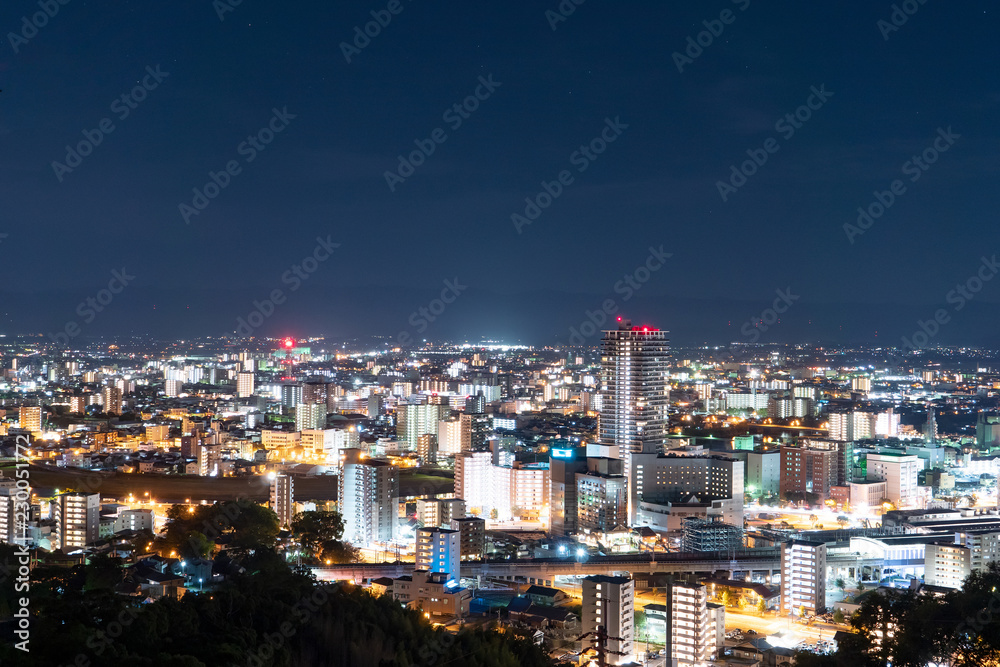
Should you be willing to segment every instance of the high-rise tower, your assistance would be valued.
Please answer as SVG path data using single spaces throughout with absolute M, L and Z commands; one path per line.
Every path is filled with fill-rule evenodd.
M 632 479 L 631 455 L 635 453 L 659 453 L 667 443 L 669 394 L 668 373 L 668 340 L 665 331 L 649 327 L 633 327 L 630 321 L 618 318 L 618 330 L 605 331 L 601 346 L 601 359 L 602 401 L 598 430 L 600 444 L 611 447 L 611 453 L 624 461 L 624 476 L 627 481 Z M 635 493 L 629 492 L 628 520 L 634 521 L 636 516 Z

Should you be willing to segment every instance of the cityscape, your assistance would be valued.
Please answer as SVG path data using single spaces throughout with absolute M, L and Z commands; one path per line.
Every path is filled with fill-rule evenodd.
M 1000 289 L 995 212 L 1000 206 L 1000 94 L 997 8 L 977 0 L 600 2 L 432 3 L 409 0 L 273 3 L 220 0 L 168 3 L 9 0 L 0 6 L 0 665 L 56 667 L 1000 667 Z
M 234 577 L 224 564 L 245 554 L 248 530 L 290 570 L 308 574 L 316 586 L 349 585 L 413 610 L 448 633 L 495 626 L 527 638 L 554 662 L 698 666 L 788 661 L 801 653 L 834 654 L 867 596 L 901 594 L 947 595 L 1000 560 L 1000 519 L 997 481 L 1000 464 L 1000 365 L 998 354 L 972 348 L 915 352 L 884 348 L 759 344 L 674 349 L 665 330 L 617 317 L 595 348 L 439 343 L 370 349 L 313 338 L 212 338 L 164 343 L 128 339 L 69 351 L 41 338 L 5 342 L 1 527 L 3 540 L 28 555 L 34 573 L 113 562 L 122 574 L 113 591 L 133 601 L 183 599 L 227 587 Z

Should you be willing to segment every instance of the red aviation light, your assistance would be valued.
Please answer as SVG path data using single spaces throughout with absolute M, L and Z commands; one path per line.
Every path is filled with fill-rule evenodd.
M 294 342 L 292 338 L 285 338 L 284 341 L 284 347 L 287 348 L 291 348 L 294 346 Z

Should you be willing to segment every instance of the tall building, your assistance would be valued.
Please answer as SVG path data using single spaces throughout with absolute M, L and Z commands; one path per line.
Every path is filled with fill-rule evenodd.
M 357 449 L 347 449 L 342 452 L 343 462 L 342 471 L 338 478 L 338 497 L 345 528 L 344 539 L 361 548 L 377 542 L 383 543 L 392 541 L 396 534 L 397 512 L 399 493 L 399 481 L 398 468 L 385 461 L 362 458 L 362 452 Z
M 297 383 L 285 383 L 280 385 L 280 400 L 282 407 L 292 409 L 296 408 L 302 401 L 302 392 L 303 388 L 301 384 Z
M 52 504 L 53 518 L 56 524 L 54 546 L 64 551 L 82 548 L 96 541 L 99 536 L 100 493 L 70 492 L 58 495 Z
M 446 573 L 456 580 L 460 579 L 460 563 L 461 557 L 460 535 L 459 531 L 440 527 L 424 527 L 416 530 L 416 551 L 415 570 Z
M 838 484 L 838 451 L 830 449 L 815 449 L 804 447 L 781 446 L 781 473 L 780 490 L 783 497 L 789 494 L 815 494 L 822 501 L 830 496 L 831 487 Z
M 474 413 L 476 414 L 464 413 L 460 415 L 461 443 L 461 451 L 481 451 L 486 449 L 486 440 L 491 430 L 492 420 L 489 415 Z
M 746 472 L 745 486 L 748 493 L 755 496 L 777 496 L 780 492 L 781 466 L 781 455 L 779 449 L 764 451 L 749 451 L 746 455 Z
M 300 403 L 295 406 L 295 431 L 303 431 L 317 429 L 324 429 L 326 425 L 327 410 L 326 403 Z
M 492 456 L 490 452 L 463 452 L 455 457 L 455 496 L 465 499 L 467 510 L 488 513 L 493 506 Z
M 916 455 L 908 455 L 889 453 L 870 453 L 866 455 L 867 463 L 867 480 L 886 481 L 886 489 L 888 500 L 895 504 L 898 508 L 917 506 L 919 501 L 918 474 L 923 468 L 923 461 Z
M 246 398 L 253 395 L 255 388 L 255 379 L 253 371 L 240 371 L 237 376 L 237 398 Z
M 438 435 L 438 423 L 449 414 L 450 410 L 447 405 L 436 404 L 408 404 L 399 406 L 396 411 L 397 419 L 397 438 L 400 442 L 400 446 L 411 451 L 416 451 L 418 444 L 419 436 L 427 434 Z
M 19 427 L 32 432 L 41 431 L 42 416 L 41 407 L 35 406 L 21 406 L 19 409 Z
M 781 544 L 781 612 L 785 615 L 792 613 L 799 614 L 802 608 L 809 614 L 824 613 L 826 604 L 826 571 L 827 549 L 825 543 L 800 540 L 794 540 Z
M 977 448 L 981 450 L 987 450 L 993 448 L 1000 447 L 1000 415 L 979 412 L 977 416 L 976 433 L 976 438 Z
M 427 497 L 417 499 L 416 504 L 417 519 L 423 527 L 450 527 L 452 519 L 463 518 L 466 514 L 465 500 L 458 498 L 439 498 Z
M 474 561 L 483 560 L 485 556 L 485 520 L 477 517 L 452 518 L 450 527 L 459 532 L 460 554 L 460 561 Z
M 277 474 L 272 481 L 270 492 L 270 504 L 271 508 L 277 515 L 280 528 L 290 526 L 294 513 L 294 480 L 291 475 L 283 474 Z
M 167 379 L 165 382 L 165 393 L 166 397 L 178 397 L 182 391 L 183 381 L 174 379 Z
M 634 660 L 634 583 L 630 578 L 601 575 L 593 575 L 582 579 L 582 604 L 581 633 L 598 632 L 599 627 L 605 630 L 609 638 L 607 642 L 608 655 L 606 664 L 617 665 L 628 664 Z
M 566 535 L 577 531 L 577 475 L 587 471 L 586 448 L 551 448 L 550 455 L 549 533 L 555 536 Z
M 12 544 L 20 544 L 27 526 L 19 524 L 18 502 L 30 504 L 31 488 L 18 489 L 15 479 L 5 478 L 0 480 L 0 542 Z
M 417 453 L 423 465 L 436 463 L 438 456 L 438 439 L 436 435 L 432 434 L 423 434 L 419 436 L 417 446 Z
M 587 472 L 576 474 L 577 531 L 608 533 L 622 527 L 627 527 L 627 481 L 622 473 L 623 460 L 592 457 L 587 459 Z
M 600 444 L 611 448 L 624 462 L 624 474 L 627 480 L 632 480 L 632 455 L 641 452 L 657 453 L 665 447 L 668 428 L 669 387 L 668 380 L 668 340 L 664 331 L 648 327 L 633 327 L 630 321 L 619 320 L 618 330 L 605 331 L 601 346 L 601 409 L 598 425 L 598 439 Z M 637 497 L 633 489 L 628 497 L 628 516 L 630 521 L 635 522 L 637 507 Z
M 928 405 L 927 420 L 924 431 L 924 440 L 928 443 L 933 443 L 937 440 L 938 434 L 938 429 L 936 421 L 935 410 L 934 405 Z
M 122 412 L 122 392 L 117 386 L 105 386 L 102 390 L 102 395 L 104 410 L 105 414 L 116 414 L 120 415 Z
M 302 386 L 301 402 L 308 404 L 321 404 L 326 405 L 328 400 L 328 383 L 324 380 L 308 380 Z
M 462 451 L 462 423 L 459 417 L 455 417 L 440 421 L 438 427 L 438 450 L 441 455 L 446 456 L 451 456 L 456 455 Z
M 717 648 L 717 623 L 725 620 L 718 615 L 710 613 L 706 587 L 702 584 L 669 582 L 665 588 L 666 605 L 650 604 L 645 607 L 647 626 L 654 632 L 663 635 L 670 652 L 668 658 L 673 659 L 676 667 L 701 667 L 712 660 Z

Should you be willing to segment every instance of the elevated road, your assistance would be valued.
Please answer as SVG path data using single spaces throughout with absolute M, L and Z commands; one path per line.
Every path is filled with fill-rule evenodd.
M 580 577 L 598 574 L 654 574 L 665 573 L 711 575 L 722 572 L 728 577 L 738 572 L 749 574 L 773 575 L 780 572 L 780 549 L 769 548 L 735 553 L 726 552 L 616 555 L 591 557 L 580 560 L 569 558 L 548 558 L 524 560 L 501 560 L 461 563 L 461 576 L 468 579 L 480 576 L 526 583 L 552 585 L 558 575 Z M 413 571 L 413 563 L 363 563 L 313 567 L 312 571 L 319 580 L 354 580 L 358 582 L 384 577 L 401 577 Z M 882 561 L 855 554 L 841 554 L 828 556 L 828 568 L 832 572 L 839 568 L 868 566 L 881 567 Z

